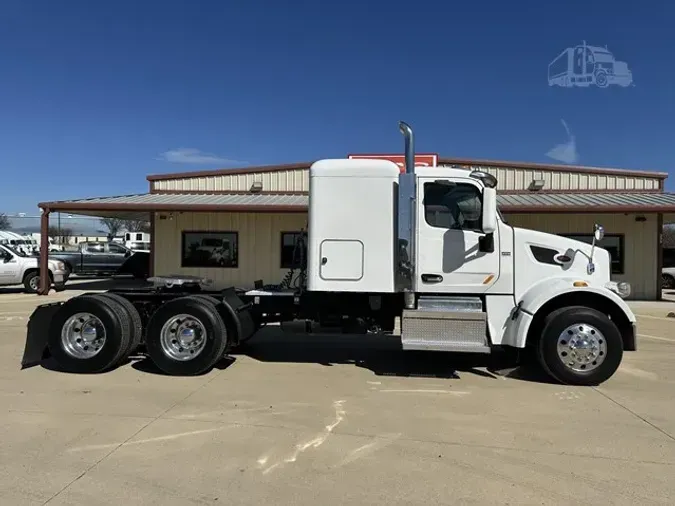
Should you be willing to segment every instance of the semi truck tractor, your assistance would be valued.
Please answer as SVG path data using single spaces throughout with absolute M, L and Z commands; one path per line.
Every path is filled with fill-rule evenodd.
M 553 379 L 564 384 L 595 385 L 608 380 L 619 367 L 624 352 L 636 350 L 636 318 L 624 300 L 630 293 L 630 284 L 610 281 L 610 253 L 594 244 L 604 236 L 602 226 L 595 225 L 593 244 L 510 226 L 497 209 L 496 177 L 486 172 L 450 167 L 414 167 L 414 131 L 403 121 L 399 125 L 405 139 L 405 166 L 403 171 L 392 161 L 364 159 L 329 159 L 316 162 L 309 168 L 309 206 L 306 242 L 298 276 L 274 287 L 255 280 L 255 289 L 210 289 L 207 281 L 185 276 L 157 276 L 154 287 L 82 294 L 67 301 L 38 306 L 29 320 L 23 367 L 30 367 L 51 356 L 63 370 L 81 373 L 96 373 L 116 367 L 132 353 L 144 353 L 160 369 L 170 375 L 196 375 L 207 371 L 265 324 L 295 322 L 308 330 L 332 328 L 346 332 L 381 334 L 383 339 L 398 339 L 403 350 L 485 354 L 511 350 L 520 362 L 534 361 Z

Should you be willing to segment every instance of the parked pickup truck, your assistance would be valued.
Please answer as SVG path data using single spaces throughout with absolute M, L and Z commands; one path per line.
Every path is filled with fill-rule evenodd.
M 36 256 L 29 256 L 7 245 L 0 245 L 0 286 L 16 285 L 23 284 L 27 293 L 37 293 L 40 285 L 39 260 Z M 63 261 L 50 259 L 48 263 L 50 279 L 57 291 L 63 290 L 68 279 L 69 273 Z
M 56 259 L 64 262 L 69 273 L 97 275 L 130 274 L 136 278 L 143 279 L 148 277 L 149 269 L 149 253 L 143 252 L 133 252 L 119 243 L 111 242 L 84 242 L 79 244 L 77 251 L 67 251 L 50 253 L 49 258 Z

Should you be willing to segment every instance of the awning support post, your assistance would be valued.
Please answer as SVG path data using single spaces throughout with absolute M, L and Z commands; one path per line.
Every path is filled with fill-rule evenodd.
M 51 283 L 50 283 L 48 262 L 49 246 L 49 237 L 48 233 L 49 225 L 49 214 L 50 212 L 48 208 L 41 208 L 41 217 L 40 232 L 41 236 L 39 265 L 40 279 L 39 277 L 40 285 L 38 291 L 38 295 L 48 295 L 49 293 Z

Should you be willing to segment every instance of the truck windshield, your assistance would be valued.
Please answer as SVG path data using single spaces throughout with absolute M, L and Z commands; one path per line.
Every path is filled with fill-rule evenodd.
M 3 245 L 4 248 L 12 253 L 17 256 L 22 257 L 26 257 L 27 255 L 11 246 L 4 244 L 6 245 Z

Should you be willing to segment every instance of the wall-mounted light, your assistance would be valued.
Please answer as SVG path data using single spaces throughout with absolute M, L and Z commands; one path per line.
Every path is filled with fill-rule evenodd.
M 545 180 L 541 179 L 536 179 L 532 180 L 528 188 L 529 190 L 534 191 L 538 191 L 544 188 L 545 184 Z
M 252 193 L 256 193 L 262 191 L 263 187 L 262 181 L 254 181 L 251 186 L 250 188 L 250 192 Z

